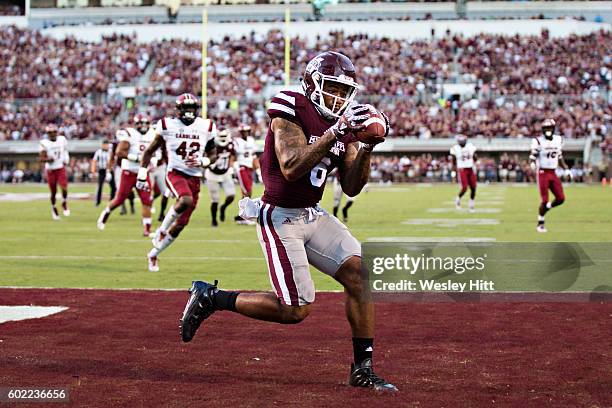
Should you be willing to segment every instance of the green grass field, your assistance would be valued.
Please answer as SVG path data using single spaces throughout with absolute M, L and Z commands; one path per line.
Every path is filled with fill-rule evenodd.
M 268 275 L 254 227 L 236 226 L 231 221 L 216 229 L 210 228 L 209 200 L 203 187 L 200 205 L 192 218 L 192 222 L 177 241 L 160 256 L 160 273 L 147 272 L 146 252 L 151 248 L 151 240 L 141 237 L 140 216 L 119 216 L 118 211 L 113 214 L 104 232 L 98 231 L 95 224 L 101 208 L 95 208 L 91 200 L 73 200 L 71 204 L 72 216 L 59 222 L 51 221 L 48 200 L 8 201 L 0 198 L 1 229 L 0 242 L 0 286 L 123 288 L 188 288 L 192 279 L 219 279 L 223 288 L 256 289 L 269 289 Z M 612 189 L 596 186 L 566 185 L 567 203 L 547 215 L 548 234 L 538 234 L 535 230 L 536 213 L 539 199 L 535 186 L 480 185 L 476 208 L 486 211 L 473 214 L 455 211 L 452 202 L 457 190 L 456 185 L 371 185 L 368 192 L 360 195 L 350 212 L 349 228 L 359 240 L 377 239 L 480 238 L 519 242 L 550 241 L 595 242 L 612 240 L 612 212 L 610 208 Z M 2 186 L 0 193 L 47 193 L 46 185 Z M 313 275 L 318 290 L 340 289 L 335 281 L 314 270 Z M 71 185 L 71 192 L 90 193 L 95 189 L 93 185 Z M 331 188 L 328 188 L 321 206 L 331 211 L 332 204 Z

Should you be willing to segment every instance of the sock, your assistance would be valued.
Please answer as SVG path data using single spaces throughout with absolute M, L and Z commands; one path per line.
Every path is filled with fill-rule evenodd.
M 168 202 L 168 198 L 164 195 L 165 196 L 162 196 L 161 202 L 160 217 L 164 217 L 164 213 L 165 214 Z
M 541 215 L 538 215 L 538 225 L 543 225 L 545 221 L 545 217 Z
M 105 224 L 107 221 L 110 215 L 110 208 L 107 206 L 102 212 L 99 217 L 98 222 Z
M 239 294 L 239 292 L 228 291 L 218 290 L 213 297 L 213 302 L 216 309 L 221 310 L 227 310 L 231 311 L 236 312 L 236 305 L 235 307 L 237 297 Z
M 546 205 L 546 209 L 548 210 L 552 208 L 552 204 L 549 202 L 547 202 Z
M 57 210 L 55 206 L 53 204 L 52 207 L 52 212 L 57 216 L 59 215 Z
M 166 215 L 160 227 L 162 231 L 168 231 L 170 227 L 174 222 L 177 219 L 178 215 L 174 208 L 174 206 L 172 206 Z
M 169 234 L 167 234 L 161 242 L 159 250 L 158 248 L 154 248 L 149 252 L 149 256 L 157 256 L 167 248 L 175 239 L 175 237 L 173 237 Z
M 143 225 L 146 232 L 150 232 L 151 226 L 152 221 L 150 217 L 149 218 L 143 217 L 142 220 Z
M 217 202 L 213 202 L 212 204 L 211 202 L 211 213 L 212 221 L 215 222 L 216 222 L 217 216 L 218 204 Z
M 356 365 L 360 365 L 364 360 L 372 358 L 373 350 L 373 338 L 359 338 L 353 337 L 352 341 L 353 343 L 354 361 Z
M 339 206 L 338 208 L 338 206 L 334 206 L 333 210 L 333 214 L 336 218 L 337 216 Z
M 347 202 L 343 209 L 342 208 L 343 217 L 346 218 L 348 217 L 348 209 L 352 206 L 353 202 L 354 201 L 347 201 Z
M 64 199 L 63 198 L 62 205 L 63 210 L 67 210 L 68 208 L 67 201 L 68 200 Z

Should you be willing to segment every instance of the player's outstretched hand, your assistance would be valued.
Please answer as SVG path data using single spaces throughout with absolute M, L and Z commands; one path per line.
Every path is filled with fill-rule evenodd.
M 364 122 L 370 117 L 369 113 L 369 109 L 367 105 L 359 104 L 349 106 L 338 120 L 330 129 L 337 138 L 344 136 L 349 133 L 353 133 L 362 130 L 364 127 Z

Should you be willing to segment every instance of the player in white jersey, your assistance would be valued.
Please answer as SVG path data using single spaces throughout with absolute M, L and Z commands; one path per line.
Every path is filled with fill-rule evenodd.
M 541 199 L 538 216 L 538 222 L 536 230 L 539 232 L 547 232 L 545 225 L 545 214 L 552 208 L 561 205 L 565 201 L 565 197 L 562 184 L 556 174 L 556 170 L 559 165 L 565 170 L 565 175 L 571 178 L 572 174 L 564 160 L 562 155 L 563 141 L 561 136 L 554 134 L 556 124 L 554 120 L 549 118 L 542 123 L 542 135 L 532 139 L 531 148 L 530 160 L 532 168 L 536 171 L 539 191 Z M 555 198 L 553 202 L 549 202 L 548 190 L 552 191 Z
M 116 151 L 117 159 L 121 161 L 121 177 L 119 185 L 119 190 L 116 196 L 102 212 L 98 218 L 97 225 L 100 230 L 103 230 L 111 212 L 121 205 L 128 197 L 133 188 L 136 187 L 139 164 L 142 154 L 151 142 L 153 138 L 154 133 L 150 126 L 151 122 L 147 116 L 142 114 L 136 114 L 133 121 L 134 127 L 130 127 L 118 130 L 116 136 L 119 141 Z M 146 183 L 137 189 L 142 205 L 142 214 L 143 236 L 149 236 L 151 232 L 151 209 L 152 201 L 151 184 L 147 177 Z
M 474 170 L 474 166 L 477 159 L 476 148 L 472 143 L 467 141 L 467 136 L 460 134 L 456 136 L 457 144 L 450 149 L 450 154 L 456 171 L 458 183 L 462 186 L 455 200 L 456 208 L 461 210 L 461 199 L 469 187 L 470 191 L 469 211 L 474 213 L 474 202 L 476 194 L 477 181 L 476 174 Z
M 239 136 L 233 139 L 236 156 L 236 161 L 234 166 L 241 190 L 242 197 L 251 197 L 252 193 L 253 179 L 253 171 L 256 170 L 261 180 L 261 175 L 257 159 L 255 153 L 255 141 L 251 134 L 251 128 L 247 125 L 242 125 L 238 128 Z M 249 225 L 254 223 L 237 215 L 234 219 L 237 223 Z
M 208 191 L 211 201 L 211 209 L 212 227 L 218 227 L 217 216 L 217 212 L 219 203 L 220 189 L 223 189 L 225 196 L 225 200 L 220 208 L 219 221 L 225 221 L 225 213 L 228 206 L 234 201 L 235 195 L 235 188 L 232 175 L 233 171 L 233 163 L 235 159 L 235 154 L 234 145 L 227 130 L 223 130 L 218 132 L 217 136 L 215 137 L 216 159 L 205 171 L 205 175 Z
M 148 177 L 148 166 L 156 150 L 164 145 L 168 160 L 166 182 L 168 187 L 177 199 L 175 205 L 170 208 L 161 225 L 157 230 L 153 239 L 153 248 L 148 254 L 149 271 L 155 272 L 159 270 L 158 261 L 158 255 L 173 242 L 188 223 L 191 215 L 197 205 L 202 175 L 202 170 L 210 165 L 211 160 L 208 155 L 214 158 L 214 138 L 217 132 L 214 123 L 209 119 L 203 119 L 197 116 L 199 105 L 197 98 L 191 94 L 182 94 L 176 99 L 177 118 L 163 118 L 159 120 L 155 128 L 155 135 L 152 142 L 144 152 L 138 173 L 138 185 L 145 185 Z
M 69 155 L 66 138 L 62 135 L 58 135 L 58 127 L 54 124 L 48 124 L 45 129 L 48 139 L 41 140 L 39 144 L 39 158 L 45 165 L 47 180 L 50 190 L 50 198 L 52 209 L 52 216 L 53 220 L 59 220 L 60 218 L 57 210 L 55 206 L 56 200 L 57 185 L 59 184 L 62 191 L 62 200 L 63 216 L 70 216 L 67 199 L 68 195 L 68 182 L 65 167 L 69 162 Z

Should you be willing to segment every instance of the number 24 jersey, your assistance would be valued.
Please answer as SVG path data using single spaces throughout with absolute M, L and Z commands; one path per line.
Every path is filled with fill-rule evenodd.
M 156 132 L 161 135 L 164 141 L 168 158 L 168 162 L 167 171 L 176 170 L 190 176 L 202 177 L 202 167 L 191 167 L 186 164 L 187 159 L 198 160 L 204 156 L 205 150 L 210 141 L 212 144 L 217 131 L 215 124 L 209 119 L 203 119 L 199 117 L 190 125 L 185 125 L 179 118 L 163 118 L 159 120 L 156 126 Z

